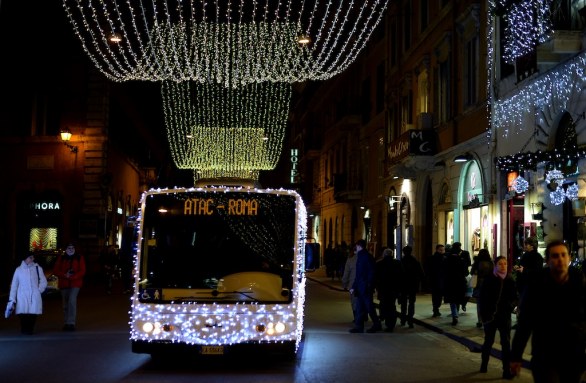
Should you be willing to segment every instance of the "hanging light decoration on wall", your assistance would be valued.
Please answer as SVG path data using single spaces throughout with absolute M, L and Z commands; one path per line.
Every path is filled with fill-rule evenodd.
M 291 85 L 287 83 L 270 83 L 250 84 L 236 89 L 223 87 L 219 84 L 201 84 L 189 82 L 178 83 L 166 80 L 162 85 L 162 94 L 167 134 L 172 156 L 177 167 L 181 169 L 195 169 L 195 178 L 235 178 L 258 179 L 259 170 L 272 170 L 276 165 L 280 156 L 288 113 L 291 94 Z
M 328 79 L 348 67 L 365 45 L 384 13 L 388 0 L 343 0 L 335 3 L 331 0 L 295 1 L 248 0 L 234 1 L 212 0 L 155 0 L 138 2 L 107 0 L 63 0 L 64 9 L 83 48 L 96 67 L 110 79 L 116 81 L 138 80 L 157 81 L 166 80 L 179 81 L 214 82 L 234 87 L 254 82 L 293 82 Z

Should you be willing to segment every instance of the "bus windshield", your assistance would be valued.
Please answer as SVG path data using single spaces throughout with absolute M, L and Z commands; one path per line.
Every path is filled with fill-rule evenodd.
M 144 302 L 199 302 L 204 303 L 221 302 L 290 302 L 292 298 L 296 225 L 296 196 L 264 192 L 260 193 L 245 191 L 223 191 L 213 192 L 197 190 L 154 194 L 147 195 L 143 206 L 140 251 L 138 260 L 140 300 Z

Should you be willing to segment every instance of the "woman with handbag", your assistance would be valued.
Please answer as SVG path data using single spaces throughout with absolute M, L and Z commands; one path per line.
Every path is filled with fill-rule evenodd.
M 480 249 L 479 253 L 474 259 L 471 269 L 473 290 L 472 295 L 476 300 L 477 306 L 477 319 L 476 328 L 482 328 L 482 321 L 479 302 L 480 298 L 480 289 L 485 278 L 492 273 L 495 266 L 487 249 Z
M 30 335 L 33 334 L 35 324 L 38 315 L 42 314 L 42 299 L 41 295 L 47 286 L 47 282 L 42 268 L 35 262 L 33 253 L 26 253 L 20 266 L 16 268 L 12 280 L 8 304 L 14 307 L 15 314 L 19 317 L 21 325 L 21 333 Z

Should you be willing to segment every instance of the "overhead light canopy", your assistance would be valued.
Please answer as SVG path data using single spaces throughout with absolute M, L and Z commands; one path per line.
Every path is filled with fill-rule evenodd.
M 473 159 L 472 155 L 468 154 L 470 153 L 464 153 L 466 154 L 462 154 L 455 157 L 454 160 L 455 163 L 460 163 L 469 161 Z

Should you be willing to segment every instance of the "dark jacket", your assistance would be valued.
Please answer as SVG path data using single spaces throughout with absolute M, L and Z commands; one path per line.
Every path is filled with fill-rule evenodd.
M 468 274 L 468 268 L 465 261 L 457 254 L 449 254 L 444 261 L 444 301 L 447 303 L 454 303 L 458 304 L 463 302 L 467 287 L 467 282 L 466 277 Z
M 485 278 L 488 276 L 493 274 L 494 264 L 492 260 L 488 259 L 480 259 L 476 256 L 471 268 L 471 274 L 477 276 L 476 286 L 474 286 L 474 291 L 473 296 L 478 297 L 480 293 L 480 289 Z
M 507 275 L 504 279 L 494 275 L 493 272 L 484 277 L 479 293 L 479 297 L 478 304 L 480 316 L 483 323 L 491 322 L 494 320 L 501 320 L 506 319 L 510 320 L 512 312 L 517 304 L 518 300 L 517 292 L 515 282 L 511 275 Z
M 395 259 L 391 256 L 385 256 L 383 259 L 376 263 L 375 270 L 375 284 L 379 299 L 394 298 L 400 293 L 403 282 L 403 269 L 401 261 Z
M 369 293 L 367 294 L 373 293 L 374 289 L 374 258 L 370 255 L 366 249 L 361 249 L 363 250 L 358 251 L 356 255 L 357 258 L 356 263 L 356 273 L 354 281 L 352 288 L 358 293 L 362 294 Z
M 520 265 L 523 266 L 523 272 L 518 272 L 516 276 L 517 287 L 520 294 L 524 288 L 528 283 L 529 279 L 542 270 L 544 262 L 543 258 L 537 250 L 533 250 L 528 252 L 524 252 L 520 259 Z
M 402 265 L 404 275 L 403 292 L 410 293 L 416 293 L 419 289 L 421 282 L 424 277 L 424 273 L 420 263 L 414 256 L 410 255 L 404 255 L 400 261 Z
M 518 326 L 512 344 L 512 361 L 520 361 L 528 339 L 532 335 L 532 354 L 556 362 L 562 360 L 577 363 L 585 363 L 586 331 L 586 281 L 582 272 L 571 267 L 568 281 L 561 285 L 555 282 L 549 268 L 545 268 L 532 278 L 521 296 L 519 307 Z

